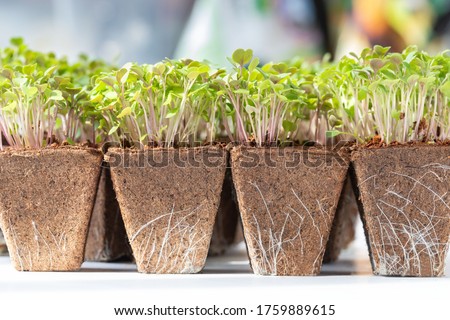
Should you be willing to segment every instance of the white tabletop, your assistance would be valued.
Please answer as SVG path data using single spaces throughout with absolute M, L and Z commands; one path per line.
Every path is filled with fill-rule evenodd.
M 134 263 L 101 263 L 85 262 L 79 272 L 59 272 L 45 273 L 17 272 L 11 266 L 8 257 L 0 257 L 0 319 L 116 319 L 123 318 L 114 315 L 114 307 L 125 307 L 182 306 L 187 307 L 196 306 L 245 307 L 254 311 L 245 317 L 203 317 L 198 319 L 211 319 L 222 318 L 233 319 L 272 318 L 254 315 L 257 305 L 274 304 L 286 304 L 335 305 L 336 313 L 331 319 L 408 319 L 448 319 L 450 312 L 450 262 L 448 258 L 445 278 L 407 278 L 372 276 L 367 250 L 360 231 L 356 240 L 349 249 L 345 250 L 337 262 L 324 266 L 320 277 L 277 277 L 257 276 L 252 274 L 243 244 L 234 248 L 224 256 L 209 258 L 203 273 L 191 275 L 150 275 L 137 273 Z M 195 319 L 195 317 L 165 317 L 165 319 Z M 285 316 L 274 319 L 290 318 Z

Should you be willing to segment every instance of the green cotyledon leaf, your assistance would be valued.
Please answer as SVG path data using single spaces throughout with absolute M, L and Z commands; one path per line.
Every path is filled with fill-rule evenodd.
M 296 130 L 297 129 L 297 125 L 293 122 L 287 120 L 283 120 L 282 124 L 283 128 L 286 132 L 292 132 Z
M 130 107 L 126 107 L 123 109 L 122 110 L 117 117 L 118 119 L 119 117 L 119 119 L 124 117 L 127 116 L 131 115 L 132 111 L 132 108 Z
M 233 52 L 232 57 L 233 61 L 241 66 L 241 67 L 245 65 L 246 64 L 250 63 L 251 60 L 253 56 L 253 50 L 249 49 L 246 50 L 242 49 L 238 49 Z

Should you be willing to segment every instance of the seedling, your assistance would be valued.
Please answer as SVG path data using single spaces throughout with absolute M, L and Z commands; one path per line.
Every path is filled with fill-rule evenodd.
M 0 51 L 0 129 L 9 146 L 16 148 L 32 148 L 37 149 L 45 147 L 55 142 L 61 142 L 65 141 L 71 144 L 86 141 L 92 138 L 91 142 L 100 142 L 95 133 L 95 128 L 99 115 L 89 104 L 87 93 L 90 85 L 90 77 L 103 70 L 112 68 L 102 61 L 90 60 L 85 56 L 80 56 L 80 60 L 74 64 L 69 64 L 66 58 L 57 59 L 53 53 L 44 54 L 30 50 L 23 43 L 22 38 L 11 39 L 12 46 Z M 89 137 L 85 134 L 91 130 Z
M 409 47 L 401 53 L 388 53 L 389 48 L 376 46 L 372 49 L 364 49 L 359 56 L 352 54 L 341 59 L 336 65 L 326 69 L 317 78 L 327 83 L 333 95 L 333 109 L 330 113 L 330 123 L 334 129 L 327 133 L 331 137 L 342 133 L 352 136 L 359 142 L 365 142 L 377 136 L 385 145 L 394 142 L 422 141 L 427 142 L 438 140 L 442 141 L 450 138 L 450 110 L 449 106 L 450 90 L 450 58 L 447 52 L 434 56 L 419 51 L 414 47 Z
M 304 93 L 298 85 L 296 80 L 293 76 L 297 70 L 284 63 L 269 63 L 259 68 L 259 59 L 253 56 L 252 50 L 239 49 L 234 52 L 230 61 L 233 65 L 233 71 L 217 81 L 221 89 L 219 93 L 222 99 L 219 103 L 222 111 L 223 122 L 230 140 L 245 145 L 253 142 L 257 146 L 277 145 L 286 142 L 291 134 L 297 129 L 291 114 L 298 114 L 299 108 L 304 105 Z
M 132 63 L 128 63 L 118 70 L 97 78 L 91 101 L 102 113 L 104 118 L 100 123 L 102 128 L 107 128 L 109 134 L 116 141 L 140 142 L 146 145 L 166 147 L 172 147 L 183 144 L 192 145 L 200 140 L 200 128 L 206 128 L 209 142 L 214 140 L 216 127 L 216 111 L 212 107 L 216 92 L 210 86 L 210 80 L 218 76 L 223 70 L 211 70 L 210 66 L 202 62 L 187 60 L 178 61 L 166 59 L 162 62 L 152 65 L 139 65 Z

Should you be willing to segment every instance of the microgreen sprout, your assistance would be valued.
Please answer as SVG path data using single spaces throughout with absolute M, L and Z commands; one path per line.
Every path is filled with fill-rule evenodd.
M 87 91 L 90 87 L 90 78 L 101 71 L 112 69 L 109 65 L 101 61 L 89 59 L 84 55 L 74 64 L 70 64 L 65 57 L 59 59 L 52 53 L 42 53 L 30 50 L 19 37 L 11 40 L 11 47 L 0 50 L 0 129 L 3 136 L 9 146 L 15 148 L 42 148 L 55 142 L 61 142 L 65 141 L 72 144 L 89 140 L 94 143 L 97 139 L 96 133 L 101 114 L 96 111 L 89 102 Z M 85 134 L 90 131 L 89 137 Z
M 77 143 L 87 141 L 99 143 L 108 140 L 164 147 L 193 146 L 203 142 L 212 143 L 225 134 L 232 142 L 260 147 L 308 140 L 325 144 L 329 139 L 339 135 L 363 143 L 375 138 L 384 143 L 418 141 L 430 142 L 450 139 L 450 57 L 448 51 L 433 56 L 409 46 L 401 53 L 390 53 L 388 48 L 377 46 L 363 50 L 360 55 L 351 54 L 334 63 L 329 63 L 325 56 L 322 62 L 310 64 L 298 59 L 287 62 L 261 64 L 251 50 L 237 49 L 230 59 L 232 70 L 216 69 L 206 62 L 166 59 L 153 65 L 129 63 L 117 69 L 99 60 L 92 60 L 83 55 L 73 64 L 51 53 L 42 53 L 30 50 L 20 38 L 13 38 L 10 47 L 0 50 L 0 130 L 8 145 L 19 148 L 42 148 L 54 142 Z
M 239 49 L 234 52 L 230 61 L 235 69 L 222 79 L 216 80 L 221 89 L 219 95 L 223 98 L 220 104 L 222 111 L 222 117 L 230 140 L 242 144 L 247 144 L 253 141 L 256 146 L 276 145 L 287 141 L 290 134 L 296 130 L 296 125 L 291 115 L 304 105 L 303 92 L 292 75 L 298 70 L 283 63 L 268 63 L 259 68 L 259 59 L 253 56 L 252 50 Z
M 187 60 L 171 60 L 167 59 L 154 65 L 138 65 L 130 62 L 116 71 L 97 77 L 91 100 L 104 115 L 100 127 L 108 129 L 108 133 L 116 141 L 140 142 L 149 146 L 172 147 L 185 144 L 194 146 L 200 139 L 200 128 L 205 128 L 210 141 L 214 140 L 215 136 L 217 111 L 213 108 L 216 92 L 211 86 L 211 80 L 221 74 L 223 70 L 212 70 L 208 64 L 197 61 Z
M 352 54 L 341 59 L 337 64 L 322 71 L 318 78 L 327 83 L 333 95 L 333 104 L 334 108 L 330 113 L 330 120 L 333 130 L 328 132 L 329 137 L 343 133 L 353 136 L 360 142 L 365 142 L 377 136 L 385 143 L 397 142 L 446 140 L 450 138 L 449 108 L 450 94 L 450 58 L 447 52 L 434 56 L 419 51 L 414 47 L 409 47 L 401 53 L 388 53 L 389 48 L 376 46 L 372 49 L 364 49 L 360 55 Z

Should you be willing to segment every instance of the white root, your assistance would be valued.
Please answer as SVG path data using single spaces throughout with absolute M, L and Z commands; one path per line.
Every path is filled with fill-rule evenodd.
M 51 270 L 57 266 L 61 262 L 66 261 L 67 237 L 64 232 L 59 235 L 55 234 L 47 225 L 47 230 L 41 229 L 34 220 L 30 220 L 31 228 L 34 243 L 27 244 L 19 239 L 13 223 L 9 218 L 9 227 L 14 249 L 14 256 L 19 265 L 18 268 L 23 271 L 27 270 L 31 271 L 43 268 L 43 263 L 46 265 L 45 268 Z M 48 264 L 43 261 L 44 259 L 48 259 Z M 52 241 L 46 241 L 49 237 Z
M 42 235 L 39 231 L 34 221 L 31 222 L 35 236 L 35 239 L 38 244 L 39 244 L 39 239 L 43 239 L 41 240 L 43 241 L 45 246 L 47 247 L 49 260 L 50 265 L 49 266 L 50 270 L 52 269 L 53 265 L 53 253 L 51 248 L 49 244 Z M 39 258 L 39 257 L 40 256 L 36 257 Z
M 14 229 L 13 224 L 11 220 L 11 218 L 9 218 L 10 231 L 14 244 L 15 252 L 15 256 L 16 256 L 20 266 L 20 270 L 22 271 L 25 270 L 24 263 L 23 263 L 21 251 L 17 243 L 17 235 Z
M 138 264 L 154 273 L 191 273 L 199 271 L 198 254 L 203 248 L 207 248 L 208 235 L 199 232 L 200 215 L 203 204 L 193 208 L 174 212 L 175 202 L 170 212 L 161 215 L 142 225 L 133 235 L 130 239 L 130 242 L 134 242 L 139 237 L 140 244 L 135 253 L 135 257 Z M 164 232 L 160 240 L 157 236 L 157 232 Z M 196 222 L 193 224 L 186 220 L 191 219 Z
M 297 200 L 300 208 L 294 208 L 289 205 L 286 207 L 287 211 L 279 213 L 284 218 L 275 220 L 270 208 L 270 204 L 265 197 L 261 189 L 256 182 L 248 182 L 255 188 L 259 195 L 266 211 L 269 225 L 261 226 L 255 213 L 252 213 L 249 223 L 253 224 L 253 228 L 246 228 L 246 234 L 249 254 L 252 259 L 252 266 L 255 273 L 271 275 L 284 274 L 288 271 L 288 263 L 289 257 L 286 256 L 286 246 L 290 246 L 296 250 L 299 245 L 300 254 L 304 255 L 305 251 L 304 246 L 304 240 L 302 236 L 303 225 L 305 221 L 308 221 L 316 231 L 318 235 L 321 247 L 325 241 L 324 236 L 320 230 L 320 223 L 329 224 L 329 216 L 318 200 L 317 202 L 318 208 L 317 212 L 323 214 L 317 219 L 314 218 L 310 210 L 306 206 L 294 189 L 290 189 Z M 316 268 L 323 253 L 320 249 L 313 263 L 311 273 L 315 273 Z M 286 232 L 288 224 L 296 226 L 295 232 Z M 279 267 L 283 267 L 282 271 Z
M 437 276 L 443 273 L 445 258 L 449 245 L 448 241 L 442 243 L 436 231 L 442 223 L 448 224 L 450 217 L 450 204 L 445 201 L 448 191 L 441 195 L 426 183 L 425 179 L 432 179 L 441 183 L 445 183 L 446 174 L 450 167 L 441 164 L 431 163 L 421 168 L 433 169 L 425 172 L 421 177 L 417 178 L 399 172 L 391 172 L 391 175 L 404 179 L 405 183 L 398 181 L 387 187 L 383 196 L 376 198 L 372 193 L 371 196 L 378 210 L 378 214 L 373 217 L 369 217 L 365 219 L 376 219 L 371 222 L 372 226 L 378 225 L 380 244 L 371 243 L 372 253 L 375 265 L 375 272 L 385 275 L 422 275 L 426 266 L 431 274 Z M 425 206 L 421 203 L 417 203 L 413 198 L 418 194 L 426 193 L 430 202 Z M 403 186 L 407 183 L 412 183 L 412 188 L 405 194 L 401 194 L 397 189 L 399 185 Z M 376 230 L 369 227 L 368 231 L 370 239 L 375 239 Z
M 9 239 L 11 257 L 14 262 L 16 268 L 22 271 L 34 271 L 38 270 L 42 271 L 63 270 L 74 268 L 80 256 L 78 251 L 74 253 L 75 249 L 80 248 L 80 241 L 75 238 L 75 243 L 69 242 L 67 234 L 71 236 L 79 230 L 83 219 L 81 221 L 71 225 L 71 230 L 63 230 L 64 225 L 59 221 L 59 217 L 47 212 L 38 212 L 31 203 L 27 203 L 23 209 L 15 207 L 9 208 L 6 216 L 8 220 L 7 227 Z M 34 205 L 38 207 L 42 204 L 38 201 Z

